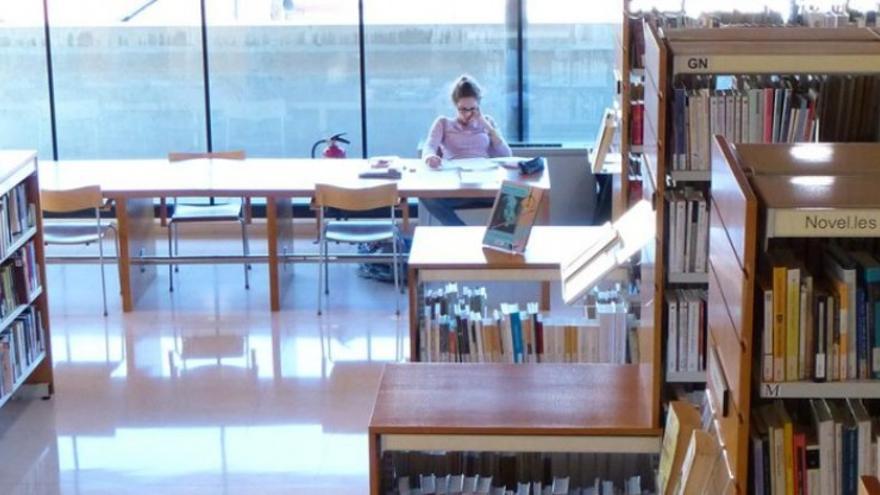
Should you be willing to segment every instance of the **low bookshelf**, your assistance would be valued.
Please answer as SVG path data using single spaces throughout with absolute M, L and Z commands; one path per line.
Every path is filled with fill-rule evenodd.
M 50 342 L 43 241 L 36 153 L 31 151 L 0 151 L 0 408 L 17 395 L 25 394 L 46 397 L 54 392 Z
M 574 454 L 618 454 L 655 457 L 659 452 L 661 431 L 652 418 L 652 378 L 650 370 L 642 366 L 549 364 L 535 365 L 489 364 L 417 364 L 388 364 L 384 369 L 368 430 L 370 451 L 371 493 L 377 495 L 391 492 L 396 485 L 394 458 L 398 453 L 430 451 Z
M 419 326 L 422 313 L 421 296 L 424 284 L 430 282 L 505 281 L 541 283 L 541 310 L 550 310 L 550 282 L 558 282 L 560 278 L 560 266 L 568 253 L 580 246 L 588 246 L 599 232 L 599 228 L 581 227 L 535 226 L 532 231 L 523 257 L 485 249 L 482 244 L 485 227 L 420 227 L 416 229 L 408 262 L 408 278 L 410 310 L 410 355 L 412 360 L 417 360 L 419 347 Z

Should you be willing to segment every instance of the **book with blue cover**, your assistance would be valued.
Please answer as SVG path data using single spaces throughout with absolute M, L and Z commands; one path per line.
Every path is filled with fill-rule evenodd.
M 512 181 L 504 181 L 496 197 L 483 241 L 483 245 L 490 248 L 513 253 L 522 254 L 525 250 L 531 230 L 543 197 L 543 189 L 525 184 Z

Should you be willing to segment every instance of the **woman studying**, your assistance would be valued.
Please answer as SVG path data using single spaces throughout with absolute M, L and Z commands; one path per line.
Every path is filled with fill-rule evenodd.
M 474 79 L 467 75 L 463 75 L 454 82 L 451 94 L 451 99 L 456 111 L 456 118 L 440 116 L 433 123 L 422 151 L 422 158 L 431 168 L 439 168 L 444 160 L 500 157 L 511 156 L 511 151 L 492 118 L 481 113 L 480 106 L 482 90 Z M 444 225 L 455 226 L 466 225 L 454 211 L 461 208 L 492 207 L 492 200 L 478 199 L 441 198 L 443 199 L 422 199 L 421 204 Z

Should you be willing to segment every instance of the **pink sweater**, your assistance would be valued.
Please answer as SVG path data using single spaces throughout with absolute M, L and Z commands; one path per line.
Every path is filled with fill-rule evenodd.
M 422 158 L 438 153 L 445 159 L 481 158 L 511 156 L 511 149 L 495 127 L 501 141 L 493 145 L 486 129 L 475 121 L 471 121 L 467 125 L 463 125 L 456 119 L 451 119 L 447 117 L 438 117 L 432 125 L 426 142 L 422 151 Z M 494 125 L 492 120 L 486 115 L 486 119 Z

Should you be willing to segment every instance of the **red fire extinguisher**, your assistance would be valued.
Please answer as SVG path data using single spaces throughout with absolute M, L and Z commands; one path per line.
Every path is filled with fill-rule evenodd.
M 322 156 L 325 158 L 346 158 L 346 153 L 344 149 L 337 144 L 339 143 L 350 144 L 350 141 L 342 137 L 347 133 L 338 133 L 328 138 L 319 140 L 313 144 L 311 151 L 311 158 L 315 158 L 315 153 L 318 147 L 322 144 L 327 143 L 326 147 L 322 152 Z

